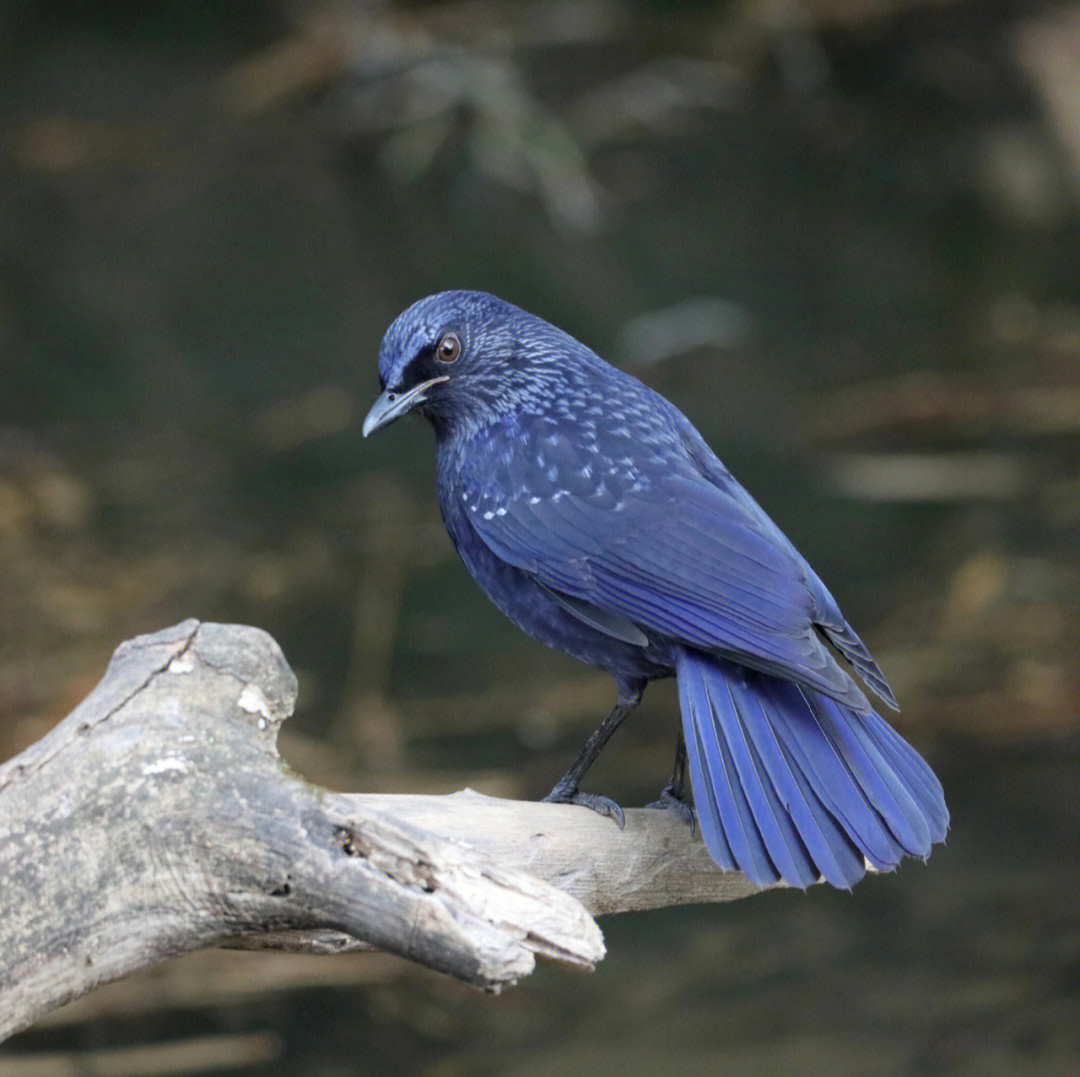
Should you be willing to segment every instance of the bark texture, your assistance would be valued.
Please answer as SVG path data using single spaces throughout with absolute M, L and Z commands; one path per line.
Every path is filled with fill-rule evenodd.
M 531 972 L 537 955 L 588 970 L 605 954 L 601 934 L 590 914 L 742 897 L 758 890 L 741 875 L 719 872 L 700 843 L 669 812 L 629 811 L 625 831 L 583 808 L 492 799 L 467 791 L 447 797 L 332 794 L 306 783 L 283 764 L 276 750 L 277 731 L 295 704 L 296 681 L 275 642 L 260 629 L 189 622 L 121 644 L 99 686 L 52 733 L 0 768 L 0 1039 L 88 989 L 181 952 L 217 944 L 324 951 L 369 946 L 390 951 L 484 988 L 495 989 Z

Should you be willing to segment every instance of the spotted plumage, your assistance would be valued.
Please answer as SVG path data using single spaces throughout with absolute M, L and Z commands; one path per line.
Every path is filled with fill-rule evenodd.
M 596 752 L 653 679 L 676 675 L 695 807 L 710 853 L 721 867 L 740 869 L 756 882 L 853 884 L 869 866 L 887 871 L 905 856 L 925 857 L 947 829 L 948 816 L 938 781 L 922 759 L 873 710 L 855 675 L 891 708 L 896 703 L 883 674 L 811 567 L 713 453 L 682 412 L 641 382 L 608 364 L 565 332 L 491 295 L 449 291 L 419 301 L 397 318 L 386 333 L 378 359 L 382 394 L 365 422 L 365 435 L 411 409 L 427 417 L 436 431 L 439 502 L 448 533 L 467 568 L 494 604 L 531 636 L 612 674 L 620 702 L 551 796 L 622 816 L 611 801 L 579 792 L 577 784 Z

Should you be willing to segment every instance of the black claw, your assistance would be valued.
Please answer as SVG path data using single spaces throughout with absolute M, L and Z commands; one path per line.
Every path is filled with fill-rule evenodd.
M 579 791 L 562 789 L 560 782 L 548 795 L 543 798 L 543 802 L 552 803 L 570 804 L 587 808 L 604 817 L 611 818 L 621 830 L 625 829 L 625 815 L 622 808 L 611 798 L 597 794 L 583 793 Z
M 696 811 L 669 785 L 664 788 L 658 800 L 645 805 L 646 808 L 651 809 L 671 811 L 690 828 L 692 839 L 697 837 L 698 829 Z

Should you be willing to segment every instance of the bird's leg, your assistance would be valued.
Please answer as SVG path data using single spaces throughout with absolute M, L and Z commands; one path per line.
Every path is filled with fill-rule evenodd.
M 620 688 L 619 696 L 615 705 L 599 727 L 592 733 L 578 758 L 546 796 L 544 802 L 573 804 L 587 807 L 601 815 L 612 818 L 621 829 L 625 826 L 625 816 L 618 804 L 608 797 L 579 792 L 579 783 L 623 720 L 641 700 L 645 683 L 644 679 Z
M 646 805 L 647 808 L 667 810 L 672 811 L 691 827 L 692 835 L 696 835 L 697 822 L 694 810 L 685 800 L 686 785 L 687 754 L 684 734 L 680 731 L 676 752 L 674 768 L 672 777 L 662 790 L 659 799 Z

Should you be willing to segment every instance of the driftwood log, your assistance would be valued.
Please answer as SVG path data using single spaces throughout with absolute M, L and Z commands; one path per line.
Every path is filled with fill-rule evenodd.
M 758 890 L 741 875 L 718 871 L 700 842 L 668 812 L 628 810 L 626 830 L 581 808 L 493 799 L 467 791 L 446 797 L 335 794 L 308 784 L 280 761 L 276 731 L 292 711 L 297 683 L 274 640 L 259 629 L 189 622 L 120 645 L 97 689 L 47 736 L 0 768 L 0 1040 L 89 989 L 185 951 L 218 944 L 325 952 L 365 946 L 387 950 L 481 987 L 495 989 L 531 972 L 536 955 L 587 970 L 605 954 L 601 933 L 590 915 L 741 897 Z

